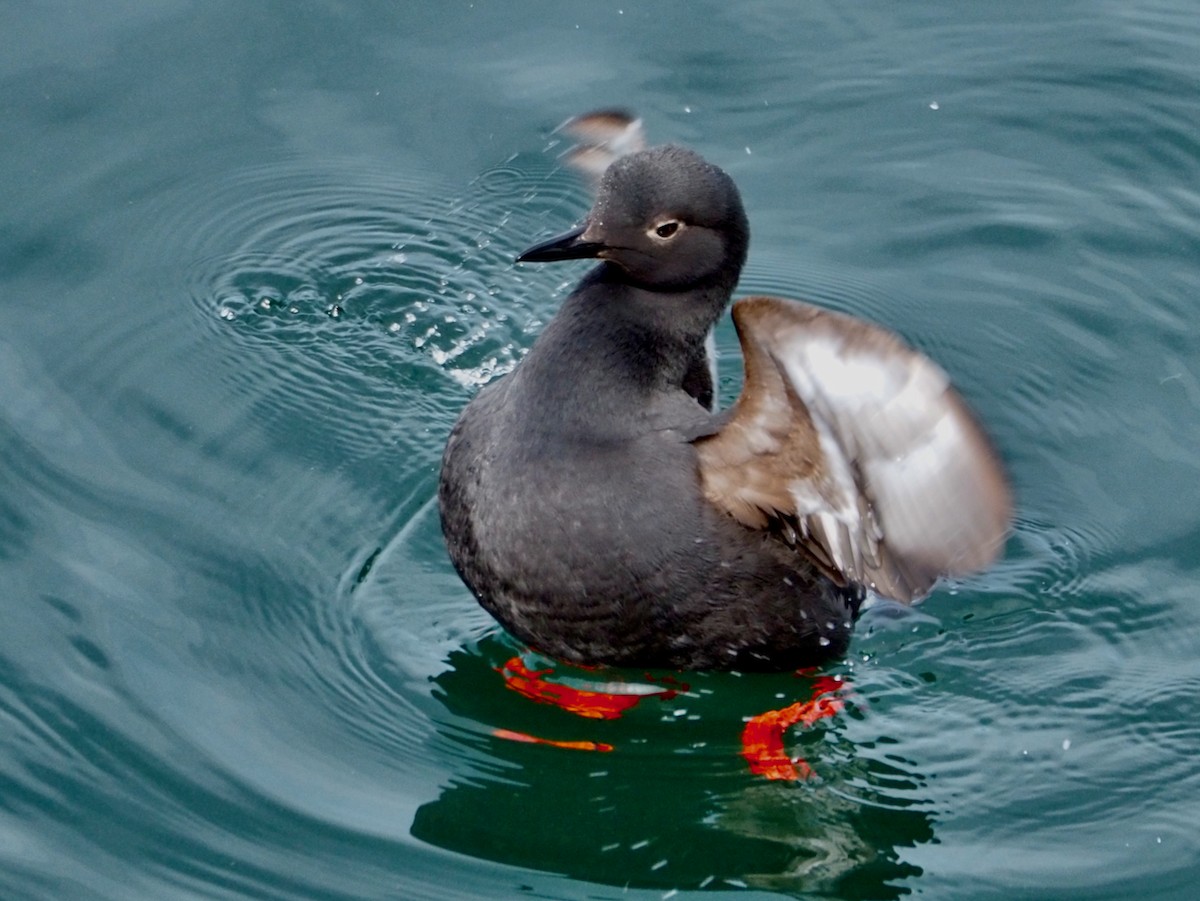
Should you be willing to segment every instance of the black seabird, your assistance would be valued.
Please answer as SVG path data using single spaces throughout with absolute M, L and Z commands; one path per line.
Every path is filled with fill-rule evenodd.
M 1011 514 L 1010 490 L 992 447 L 941 369 L 879 326 L 802 303 L 770 297 L 747 297 L 732 306 L 746 368 L 743 391 L 732 409 L 712 412 L 714 386 L 705 341 L 730 300 L 748 251 L 749 228 L 738 190 L 727 174 L 688 149 L 672 146 L 642 149 L 640 122 L 605 112 L 568 123 L 591 142 L 573 153 L 578 166 L 602 173 L 594 206 L 580 227 L 526 250 L 519 262 L 598 259 L 513 372 L 485 386 L 464 409 L 447 442 L 438 490 L 443 529 L 453 564 L 482 605 L 513 635 L 544 655 L 572 663 L 696 669 L 782 670 L 815 664 L 844 652 L 866 590 L 909 604 L 927 593 L 939 576 L 969 573 L 989 565 L 1003 546 Z

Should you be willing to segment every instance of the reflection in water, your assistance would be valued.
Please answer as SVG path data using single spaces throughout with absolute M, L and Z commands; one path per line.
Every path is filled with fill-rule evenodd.
M 822 778 L 812 782 L 769 782 L 751 774 L 738 751 L 745 715 L 779 704 L 779 695 L 808 696 L 808 680 L 785 675 L 687 674 L 691 684 L 676 695 L 649 696 L 619 719 L 581 718 L 507 690 L 498 670 L 513 651 L 502 638 L 488 638 L 476 648 L 452 652 L 449 668 L 435 679 L 435 693 L 454 718 L 440 727 L 445 738 L 470 745 L 476 766 L 452 776 L 437 799 L 419 808 L 411 832 L 420 840 L 470 856 L 620 886 L 669 889 L 750 886 L 790 893 L 830 893 L 849 898 L 895 898 L 908 891 L 899 882 L 921 871 L 903 860 L 899 850 L 933 840 L 932 816 L 917 795 L 923 779 L 892 760 L 870 759 L 821 726 L 793 739 Z M 511 741 L 482 729 L 515 731 L 559 742 L 593 742 L 610 753 Z M 653 674 L 630 673 L 640 681 Z

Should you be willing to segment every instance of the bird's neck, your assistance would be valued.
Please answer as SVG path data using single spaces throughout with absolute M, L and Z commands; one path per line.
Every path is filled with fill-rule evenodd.
M 601 390 L 606 386 L 620 392 L 673 390 L 681 387 L 690 367 L 703 356 L 703 346 L 709 332 L 729 301 L 732 286 L 718 283 L 684 292 L 654 292 L 622 282 L 610 263 L 601 265 L 590 273 L 564 303 L 527 358 L 526 365 L 557 369 L 556 376 L 569 380 L 577 375 L 593 384 L 589 390 Z

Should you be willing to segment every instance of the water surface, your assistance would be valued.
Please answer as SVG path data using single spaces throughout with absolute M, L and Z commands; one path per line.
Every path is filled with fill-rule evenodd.
M 707 897 L 1192 898 L 1200 872 L 1200 496 L 1200 267 L 1200 20 L 1184 2 L 1018 4 L 520 4 L 124 2 L 0 4 L 0 110 L 0 587 L 0 895 L 6 898 L 622 898 Z M 1013 475 L 1019 514 L 1004 562 L 982 576 L 943 586 L 914 613 L 868 612 L 847 658 L 825 669 L 852 685 L 845 713 L 788 737 L 821 778 L 780 784 L 752 776 L 738 751 L 743 717 L 806 695 L 811 680 L 787 676 L 688 675 L 685 693 L 645 700 L 619 721 L 589 721 L 509 692 L 495 669 L 520 650 L 477 607 L 445 559 L 432 502 L 441 447 L 457 412 L 479 385 L 514 366 L 583 268 L 513 266 L 525 245 L 568 226 L 587 208 L 586 188 L 560 167 L 554 126 L 571 113 L 617 103 L 640 111 L 654 140 L 685 141 L 728 170 L 742 187 L 754 234 L 740 292 L 795 295 L 887 324 L 943 364 L 980 414 Z M 494 729 L 612 745 L 607 754 L 506 741 Z M 737 341 L 727 322 L 719 333 L 724 401 L 738 392 Z

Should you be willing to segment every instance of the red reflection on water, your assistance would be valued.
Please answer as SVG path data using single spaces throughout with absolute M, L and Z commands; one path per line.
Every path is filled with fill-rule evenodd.
M 547 745 L 564 749 L 608 752 L 613 750 L 613 746 L 607 743 L 587 741 L 568 741 L 547 739 L 512 730 L 498 728 L 493 730 L 492 734 L 496 737 L 519 742 Z
M 783 738 L 785 731 L 797 725 L 811 726 L 820 719 L 834 716 L 844 708 L 844 702 L 834 695 L 845 687 L 843 681 L 830 677 L 821 677 L 815 680 L 811 698 L 805 701 L 800 701 L 781 709 L 768 711 L 751 718 L 745 725 L 742 735 L 742 754 L 749 764 L 751 772 L 771 780 L 797 780 L 811 778 L 816 774 L 805 760 L 788 756 L 784 747 Z
M 513 657 L 497 670 L 504 676 L 507 687 L 532 700 L 553 705 L 580 716 L 598 719 L 615 719 L 636 705 L 645 697 L 668 699 L 676 695 L 676 690 L 672 689 L 651 692 L 623 693 L 582 689 L 559 683 L 549 681 L 543 677 L 553 672 L 552 668 L 530 670 L 520 657 Z
M 768 711 L 753 717 L 746 723 L 742 733 L 742 754 L 754 774 L 772 780 L 797 780 L 811 778 L 816 775 L 809 764 L 800 757 L 789 757 L 784 746 L 784 734 L 796 725 L 811 726 L 821 719 L 834 716 L 843 710 L 844 702 L 836 695 L 846 687 L 840 678 L 818 677 L 813 680 L 812 697 L 780 709 Z M 624 692 L 580 688 L 547 679 L 554 668 L 530 669 L 519 656 L 514 656 L 498 669 L 508 688 L 536 702 L 548 704 L 582 717 L 594 719 L 617 719 L 647 696 L 668 701 L 688 686 L 668 676 L 655 678 L 646 673 L 646 680 L 679 686 L 647 691 L 648 685 L 636 686 L 640 691 Z M 548 739 L 512 730 L 497 728 L 492 731 L 496 737 L 519 742 L 540 744 L 566 749 L 606 752 L 614 750 L 611 744 L 583 740 L 571 741 Z M 798 675 L 807 675 L 810 671 L 801 671 Z

